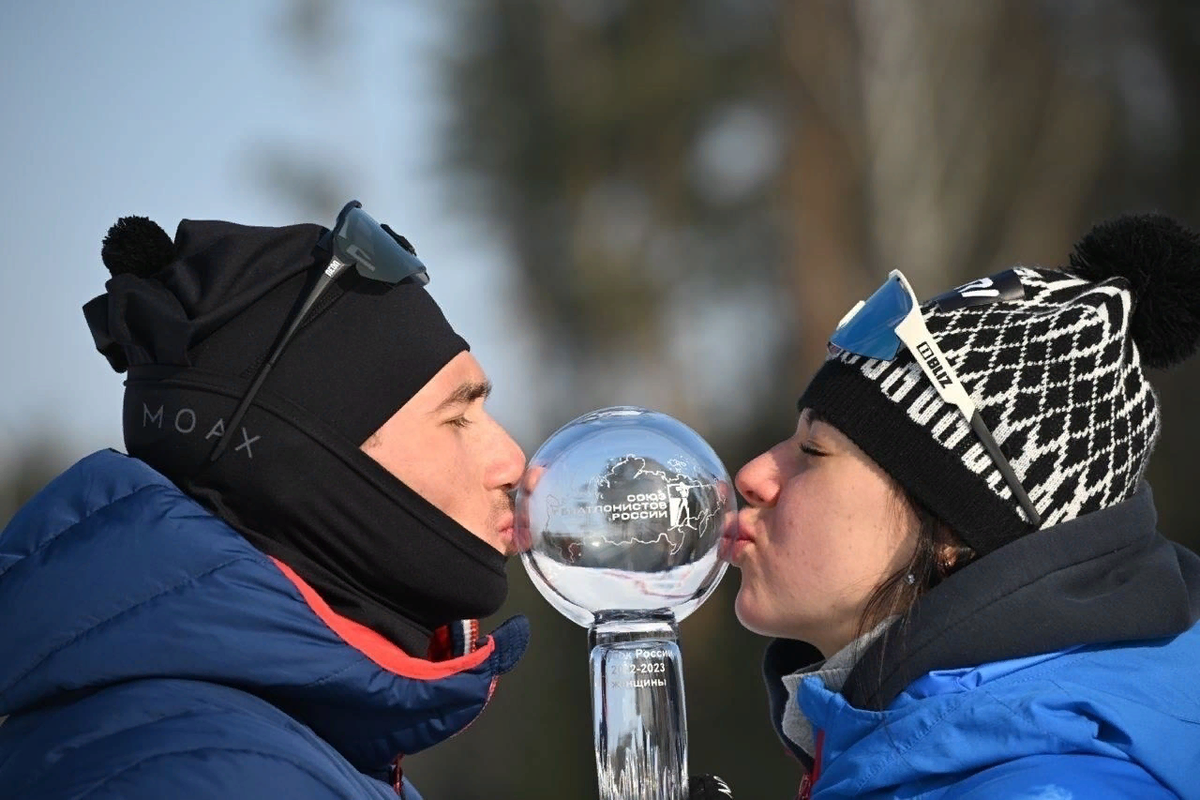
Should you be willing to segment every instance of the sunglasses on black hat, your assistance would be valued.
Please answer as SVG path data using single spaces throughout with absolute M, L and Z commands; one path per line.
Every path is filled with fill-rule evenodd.
M 885 282 L 867 301 L 858 303 L 843 319 L 829 340 L 831 354 L 844 351 L 860 356 L 890 362 L 895 358 L 901 347 L 907 348 L 944 401 L 955 406 L 969 424 L 1000 473 L 1031 527 L 1038 528 L 1041 523 L 1041 516 L 1025 491 L 1011 464 L 1002 452 L 971 398 L 925 324 L 918 299 L 906 278 L 899 270 L 893 270 Z
M 363 278 L 395 285 L 409 279 L 423 286 L 429 282 L 428 272 L 407 241 L 385 224 L 378 223 L 363 210 L 361 202 L 351 201 L 342 208 L 333 227 L 322 236 L 316 248 L 329 254 L 329 261 L 299 308 L 285 324 L 283 334 L 250 385 L 209 457 L 209 462 L 215 462 L 225 450 L 229 439 L 229 432 L 237 428 L 270 371 L 308 313 L 334 280 L 352 265 Z

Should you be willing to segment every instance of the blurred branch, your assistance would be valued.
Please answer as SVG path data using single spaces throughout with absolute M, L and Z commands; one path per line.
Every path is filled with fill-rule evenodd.
M 298 209 L 304 218 L 320 220 L 331 217 L 354 195 L 350 187 L 356 183 L 349 177 L 345 168 L 323 156 L 316 157 L 298 152 L 287 152 L 281 144 L 261 143 L 246 158 L 252 179 Z

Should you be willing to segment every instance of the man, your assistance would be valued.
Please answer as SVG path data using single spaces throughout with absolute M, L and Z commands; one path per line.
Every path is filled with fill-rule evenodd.
M 529 625 L 519 616 L 481 639 L 473 619 L 496 612 L 506 596 L 505 558 L 513 549 L 511 491 L 524 469 L 523 452 L 482 407 L 490 388 L 484 372 L 423 287 L 427 275 L 410 244 L 350 203 L 330 232 L 315 224 L 273 228 L 184 220 L 173 239 L 146 218 L 126 217 L 110 230 L 101 253 L 113 277 L 84 310 L 99 351 L 127 378 L 124 408 L 126 455 L 103 450 L 71 467 L 24 507 L 0 535 L 0 718 L 0 798 L 418 798 L 400 770 L 400 758 L 442 741 L 471 723 L 525 649 Z

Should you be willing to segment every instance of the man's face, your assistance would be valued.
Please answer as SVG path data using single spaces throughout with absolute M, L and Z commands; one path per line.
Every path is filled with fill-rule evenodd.
M 464 350 L 450 361 L 362 445 L 362 450 L 470 532 L 508 556 L 515 551 L 513 535 L 513 507 L 510 493 L 523 473 L 526 458 L 520 448 L 483 407 L 491 386 L 474 355 Z

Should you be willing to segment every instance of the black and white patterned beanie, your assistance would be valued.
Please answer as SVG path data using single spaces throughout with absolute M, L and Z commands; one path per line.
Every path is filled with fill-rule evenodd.
M 1190 357 L 1200 336 L 1200 236 L 1163 215 L 1124 216 L 1097 226 L 1077 244 L 1065 270 L 1018 267 L 950 291 L 922 305 L 925 322 L 987 424 L 1042 518 L 1042 529 L 1129 499 L 1139 485 L 1160 429 L 1159 402 L 1144 369 L 1167 367 Z M 893 361 L 886 362 L 842 352 L 831 355 L 802 395 L 799 406 L 813 409 L 851 439 L 982 557 L 1032 530 L 1002 476 L 957 408 L 944 402 L 912 356 L 903 348 Z

